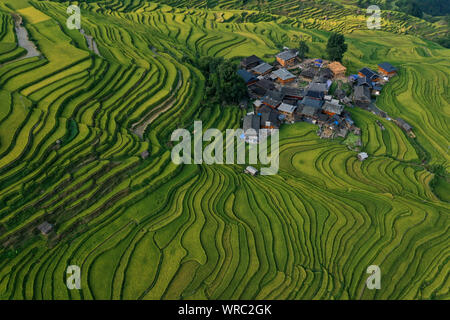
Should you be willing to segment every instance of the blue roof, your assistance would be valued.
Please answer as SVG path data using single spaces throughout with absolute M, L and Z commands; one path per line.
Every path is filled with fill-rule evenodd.
M 374 83 L 370 81 L 370 83 L 367 78 L 368 77 L 363 77 L 361 78 L 362 77 L 358 78 L 357 83 L 358 86 L 365 85 L 366 85 L 370 88 L 372 88 L 373 84 Z
M 252 81 L 257 79 L 253 74 L 243 69 L 239 69 L 237 72 L 240 77 L 247 83 L 251 82 Z
M 368 68 L 365 67 L 358 71 L 362 74 L 368 78 L 368 79 L 373 80 L 373 79 L 378 77 L 378 75 L 372 70 Z
M 396 68 L 391 65 L 391 64 L 387 62 L 383 62 L 383 63 L 378 64 L 378 66 L 388 72 L 391 72 L 396 71 Z
M 314 61 L 322 63 L 324 61 L 321 59 L 317 59 Z

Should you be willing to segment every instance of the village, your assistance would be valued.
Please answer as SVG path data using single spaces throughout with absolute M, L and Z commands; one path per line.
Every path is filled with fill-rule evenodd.
M 317 125 L 320 138 L 331 138 L 341 137 L 345 139 L 349 134 L 360 136 L 362 131 L 355 124 L 345 107 L 357 107 L 362 108 L 388 120 L 392 120 L 386 113 L 378 109 L 374 102 L 386 83 L 397 74 L 397 69 L 388 62 L 379 63 L 377 73 L 366 66 L 354 75 L 346 76 L 347 68 L 337 61 L 332 62 L 321 59 L 300 59 L 296 50 L 285 48 L 283 52 L 277 53 L 275 63 L 270 64 L 255 55 L 244 58 L 241 62 L 238 74 L 246 83 L 253 107 L 253 111 L 247 113 L 243 120 L 244 139 L 248 143 L 258 143 L 260 129 L 278 129 L 282 123 L 308 122 Z M 402 119 L 398 118 L 393 121 L 411 137 L 415 137 L 411 126 Z M 349 147 L 358 152 L 362 146 L 361 139 L 357 137 L 354 146 Z M 357 157 L 362 161 L 368 157 L 367 153 L 360 152 Z M 384 130 L 381 122 L 377 121 L 378 125 Z

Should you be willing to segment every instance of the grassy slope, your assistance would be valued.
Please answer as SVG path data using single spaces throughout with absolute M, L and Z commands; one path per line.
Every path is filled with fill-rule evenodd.
M 79 299 L 106 298 L 269 298 L 308 299 L 449 298 L 448 255 L 448 204 L 437 199 L 429 185 L 433 175 L 420 164 L 418 152 L 400 129 L 385 120 L 386 133 L 381 132 L 372 114 L 356 109 L 350 110 L 363 132 L 363 139 L 370 159 L 362 163 L 338 141 L 319 140 L 314 126 L 302 123 L 281 128 L 280 175 L 254 178 L 242 174 L 241 166 L 174 166 L 166 142 L 174 128 L 191 125 L 193 119 L 202 119 L 207 126 L 221 129 L 239 127 L 243 112 L 232 107 L 197 110 L 204 79 L 194 67 L 181 62 L 182 55 L 212 55 L 233 58 L 256 53 L 271 61 L 278 45 L 294 46 L 301 37 L 308 40 L 314 56 L 321 56 L 327 36 L 326 32 L 300 28 L 294 21 L 262 19 L 257 13 L 238 24 L 242 11 L 185 10 L 130 0 L 104 2 L 105 10 L 98 4 L 82 5 L 83 28 L 95 37 L 104 60 L 89 54 L 78 32 L 65 30 L 65 7 L 51 2 L 32 2 L 35 7 L 53 19 L 27 26 L 46 58 L 17 61 L 0 68 L 1 108 L 12 111 L 1 113 L 0 226 L 0 242 L 9 239 L 18 243 L 18 251 L 0 251 L 0 298 L 68 298 Z M 400 75 L 387 86 L 377 105 L 394 116 L 402 116 L 414 126 L 418 142 L 429 156 L 429 163 L 448 166 L 449 50 L 414 37 L 374 31 L 359 31 L 347 36 L 350 50 L 343 60 L 350 70 L 388 60 L 400 67 Z M 129 129 L 134 121 L 165 101 L 181 79 L 174 107 L 154 121 L 141 142 Z M 65 269 L 70 263 L 82 266 L 82 291 L 68 291 L 63 280 Z M 376 263 L 382 268 L 382 291 L 365 291 L 366 267 Z M 57 231 L 48 240 L 32 234 L 37 224 L 45 219 L 57 224 Z M 77 123 L 76 135 L 68 134 L 68 121 Z M 142 162 L 139 153 L 148 148 L 153 156 Z M 11 20 L 1 26 L 11 35 Z M 56 150 L 55 140 L 64 139 L 63 146 Z

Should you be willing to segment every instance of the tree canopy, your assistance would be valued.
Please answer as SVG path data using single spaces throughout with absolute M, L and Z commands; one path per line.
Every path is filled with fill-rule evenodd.
M 303 41 L 300 41 L 298 51 L 298 56 L 302 59 L 304 59 L 305 58 L 307 53 L 309 52 L 309 48 L 305 41 L 301 40 Z
M 237 73 L 237 66 L 231 62 L 222 58 L 208 57 L 203 57 L 198 60 L 197 66 L 202 72 L 206 79 L 205 88 L 205 95 L 203 101 L 203 105 L 210 105 L 226 103 L 229 104 L 237 104 L 242 99 L 247 96 L 247 89 L 244 81 Z
M 345 38 L 342 34 L 336 33 L 332 33 L 328 41 L 326 48 L 327 55 L 329 60 L 342 62 L 342 59 L 344 54 L 347 50 L 348 46 L 345 42 Z

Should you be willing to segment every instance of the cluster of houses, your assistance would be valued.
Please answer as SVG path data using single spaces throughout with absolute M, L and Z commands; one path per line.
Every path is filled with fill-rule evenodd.
M 283 123 L 291 123 L 301 121 L 310 122 L 319 126 L 318 134 L 322 138 L 346 137 L 349 132 L 360 135 L 360 129 L 356 127 L 348 112 L 344 110 L 345 106 L 353 107 L 354 105 L 371 111 L 376 108 L 372 102 L 372 98 L 380 94 L 384 84 L 392 77 L 396 75 L 397 69 L 387 62 L 379 64 L 378 73 L 366 67 L 359 70 L 358 74 L 346 77 L 346 69 L 340 62 L 330 62 L 318 59 L 299 60 L 297 51 L 286 48 L 283 52 L 278 53 L 274 63 L 270 64 L 254 55 L 244 58 L 241 62 L 238 73 L 244 80 L 247 85 L 249 96 L 253 101 L 254 111 L 249 113 L 244 117 L 243 128 L 246 133 L 244 138 L 249 143 L 258 143 L 259 130 L 263 128 L 270 129 L 278 128 Z M 412 128 L 402 119 L 395 120 L 395 122 L 408 133 L 412 133 Z M 339 87 L 329 92 L 332 85 L 335 80 L 341 80 L 340 84 L 347 83 L 347 91 Z
M 349 80 L 353 85 L 354 91 L 353 96 L 353 100 L 356 105 L 369 111 L 381 117 L 392 120 L 386 113 L 378 109 L 372 102 L 372 96 L 378 96 L 381 92 L 383 86 L 389 79 L 397 74 L 397 70 L 389 63 L 385 62 L 378 65 L 378 73 L 366 67 L 359 70 L 358 75 L 350 75 Z M 407 133 L 410 137 L 415 138 L 412 128 L 403 118 L 398 118 L 393 120 L 397 125 Z M 377 123 L 383 131 L 385 128 L 378 120 Z

